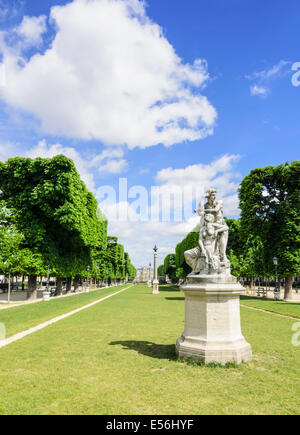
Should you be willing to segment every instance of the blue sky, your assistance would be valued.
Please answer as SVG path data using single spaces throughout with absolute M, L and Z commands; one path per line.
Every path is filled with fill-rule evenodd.
M 127 177 L 129 186 L 142 185 L 149 191 L 151 186 L 160 185 L 165 192 L 177 186 L 197 184 L 200 190 L 215 186 L 224 200 L 224 212 L 229 216 L 238 214 L 236 190 L 240 181 L 253 168 L 299 159 L 299 124 L 300 88 L 292 85 L 292 65 L 300 60 L 300 3 L 296 0 L 148 0 L 144 6 L 137 0 L 85 0 L 67 1 L 0 0 L 1 39 L 0 43 L 1 61 L 5 66 L 6 84 L 0 88 L 0 161 L 15 155 L 50 156 L 61 151 L 73 158 L 83 178 L 101 203 L 99 188 L 106 184 L 117 189 L 120 178 Z M 134 222 L 115 219 L 110 229 L 128 249 L 137 266 L 149 264 L 152 246 L 155 242 L 161 247 L 160 260 L 176 245 L 198 220 L 191 214 L 182 222 Z M 108 203 L 103 207 L 108 217 L 112 216 L 114 204 Z M 49 21 L 51 7 L 62 6 L 53 12 Z M 91 3 L 97 4 L 92 11 Z

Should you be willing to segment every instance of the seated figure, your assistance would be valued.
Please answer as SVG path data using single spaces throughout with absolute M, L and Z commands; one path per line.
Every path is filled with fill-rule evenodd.
M 228 228 L 223 217 L 223 206 L 222 201 L 216 201 L 216 190 L 210 189 L 202 199 L 199 205 L 197 212 L 201 218 L 200 222 L 199 241 L 198 246 L 184 253 L 186 262 L 192 269 L 192 274 L 208 274 L 223 273 L 230 274 L 230 264 L 226 256 L 226 250 L 228 238 Z M 205 198 L 209 198 L 205 205 Z

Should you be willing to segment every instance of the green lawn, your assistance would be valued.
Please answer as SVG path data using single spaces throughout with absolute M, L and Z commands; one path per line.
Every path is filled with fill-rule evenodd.
M 258 308 L 268 311 L 294 317 L 297 319 L 300 318 L 300 303 L 292 303 L 281 301 L 276 301 L 264 298 L 260 298 L 244 296 L 241 296 L 241 304 L 243 304 L 251 307 Z
M 148 287 L 140 284 L 116 296 L 27 337 L 0 350 L 0 414 L 8 414 L 157 414 L 300 414 L 300 348 L 291 345 L 293 320 L 241 307 L 243 334 L 252 345 L 254 356 L 253 361 L 240 366 L 222 367 L 202 366 L 176 360 L 174 341 L 182 334 L 184 323 L 184 301 L 182 295 L 173 288 L 162 287 L 160 295 L 154 296 Z
M 28 329 L 39 324 L 47 321 L 55 317 L 77 309 L 111 293 L 115 292 L 127 286 L 117 286 L 119 287 L 107 288 L 109 289 L 104 288 L 86 293 L 78 294 L 63 298 L 56 298 L 52 299 L 48 302 L 41 302 L 0 310 L 0 323 L 4 323 L 6 330 L 6 336 L 7 338 L 17 333 Z

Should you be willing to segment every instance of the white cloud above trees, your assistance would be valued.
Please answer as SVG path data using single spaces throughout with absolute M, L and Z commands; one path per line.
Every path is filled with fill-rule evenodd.
M 76 0 L 65 5 L 52 7 L 50 15 L 50 23 L 57 31 L 50 46 L 42 52 L 38 52 L 29 59 L 20 59 L 20 45 L 14 46 L 6 32 L 2 49 L 7 77 L 7 84 L 0 95 L 8 105 L 22 112 L 30 114 L 40 122 L 41 131 L 49 134 L 86 140 L 95 139 L 107 145 L 126 145 L 131 149 L 137 147 L 144 148 L 162 143 L 167 146 L 187 140 L 194 141 L 212 134 L 217 115 L 215 109 L 202 92 L 209 79 L 206 61 L 196 58 L 193 64 L 183 63 L 164 35 L 162 29 L 147 16 L 144 3 L 137 0 Z M 22 40 L 24 44 L 39 45 L 45 31 L 46 17 L 25 17 L 19 28 L 13 30 Z

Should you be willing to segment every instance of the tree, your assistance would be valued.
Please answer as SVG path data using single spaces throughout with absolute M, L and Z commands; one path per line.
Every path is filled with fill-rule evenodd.
M 177 282 L 176 267 L 176 263 L 175 254 L 169 254 L 165 257 L 164 264 L 164 274 L 169 276 L 169 277 L 172 281 L 173 282 Z
M 22 234 L 18 232 L 12 222 L 12 216 L 5 206 L 3 200 L 0 204 L 0 271 L 6 275 L 13 274 L 18 271 L 19 265 L 21 261 L 20 249 L 21 243 L 24 238 Z
M 131 280 L 130 281 L 134 279 L 136 275 L 136 271 L 135 267 L 132 264 L 128 253 L 124 253 L 125 263 L 125 268 L 127 279 Z
M 164 269 L 164 265 L 160 265 L 158 268 L 158 276 L 161 277 L 165 277 Z
M 44 273 L 44 268 L 42 258 L 39 252 L 33 251 L 23 247 L 24 239 L 24 235 L 18 231 L 14 222 L 14 216 L 12 212 L 8 210 L 3 200 L 0 203 L 0 272 L 6 275 L 18 276 L 21 275 L 29 275 L 30 278 L 28 283 L 27 296 L 30 297 L 36 297 L 36 279 L 31 278 L 32 271 L 35 270 L 40 274 Z
M 27 249 L 31 254 L 28 264 L 27 271 L 29 275 L 29 288 L 35 297 L 35 289 L 36 275 L 45 274 L 47 264 L 51 265 L 51 274 L 60 278 L 66 277 L 85 276 L 87 265 L 93 264 L 93 253 L 95 249 L 106 249 L 106 223 L 97 216 L 97 203 L 92 193 L 88 192 L 85 185 L 81 180 L 72 160 L 61 155 L 48 159 L 29 159 L 17 157 L 0 164 L 0 200 L 4 200 L 8 208 L 13 214 L 16 228 L 24 237 L 22 244 L 22 249 Z
M 184 238 L 181 242 L 177 244 L 176 249 L 175 259 L 176 269 L 176 274 L 177 278 L 184 278 L 191 272 L 191 268 L 186 264 L 184 256 L 184 252 L 188 250 L 192 249 L 198 246 L 199 234 L 199 228 L 197 227 Z
M 269 166 L 252 170 L 244 179 L 239 190 L 242 231 L 257 237 L 263 246 L 263 252 L 265 269 L 272 270 L 272 260 L 275 255 L 279 260 L 279 275 L 285 278 L 285 299 L 292 299 L 292 284 L 293 276 L 297 276 L 300 272 L 300 217 L 299 213 L 300 205 L 300 162 L 296 161 L 275 167 Z
M 225 217 L 225 221 L 229 228 L 229 236 L 227 250 L 227 255 L 231 265 L 231 273 L 238 278 L 243 277 L 250 278 L 252 287 L 254 278 L 261 276 L 267 276 L 267 273 L 265 269 L 264 258 L 264 247 L 261 240 L 258 236 L 254 236 L 242 230 L 241 220 L 229 219 Z

